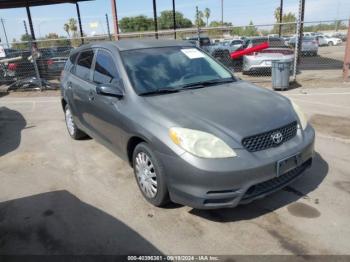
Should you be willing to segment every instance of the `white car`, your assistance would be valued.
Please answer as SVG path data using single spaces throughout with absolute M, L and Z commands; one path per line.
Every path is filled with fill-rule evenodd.
M 317 35 L 319 36 L 316 36 L 316 40 L 318 41 L 318 45 L 321 46 L 328 46 L 329 44 L 325 36 L 321 35 Z
M 342 42 L 342 40 L 338 38 L 335 37 L 325 36 L 324 37 L 327 42 L 328 46 L 340 45 Z

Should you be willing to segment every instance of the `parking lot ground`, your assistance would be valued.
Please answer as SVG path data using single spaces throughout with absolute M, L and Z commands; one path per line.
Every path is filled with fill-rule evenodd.
M 136 185 L 131 168 L 107 149 L 92 140 L 74 141 L 67 134 L 58 96 L 32 96 L 20 97 L 11 95 L 0 97 L 0 254 L 203 254 L 350 254 L 350 112 L 350 88 L 302 89 L 280 92 L 295 100 L 305 111 L 317 129 L 316 152 L 313 167 L 290 186 L 263 199 L 232 209 L 204 211 L 176 205 L 171 205 L 164 209 L 156 208 L 144 201 Z

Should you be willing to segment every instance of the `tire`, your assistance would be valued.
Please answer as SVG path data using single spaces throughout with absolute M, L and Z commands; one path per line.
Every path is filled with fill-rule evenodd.
M 68 133 L 74 140 L 79 140 L 87 137 L 87 135 L 82 131 L 78 128 L 74 122 L 72 113 L 70 108 L 68 104 L 66 104 L 65 107 L 65 121 Z
M 147 143 L 142 142 L 135 147 L 133 154 L 133 165 L 135 178 L 139 188 L 142 194 L 146 200 L 150 203 L 155 206 L 160 207 L 164 206 L 170 202 L 169 195 L 165 179 L 165 174 L 164 169 L 162 165 L 153 152 L 153 151 Z
M 328 44 L 330 46 L 334 46 L 334 44 L 331 40 Z

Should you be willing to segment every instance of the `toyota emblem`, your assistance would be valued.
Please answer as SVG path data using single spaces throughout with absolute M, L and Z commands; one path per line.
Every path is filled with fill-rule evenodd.
M 281 132 L 276 132 L 272 134 L 271 137 L 271 138 L 275 145 L 276 144 L 280 144 L 283 140 L 283 136 Z

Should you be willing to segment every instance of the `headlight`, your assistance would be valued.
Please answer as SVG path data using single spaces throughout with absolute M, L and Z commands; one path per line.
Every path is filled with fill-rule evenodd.
M 304 131 L 307 125 L 307 118 L 298 105 L 291 100 L 292 105 L 294 110 L 298 116 L 301 126 L 301 127 Z
M 201 131 L 178 127 L 174 127 L 169 129 L 169 135 L 172 140 L 175 144 L 179 146 L 186 151 L 196 156 L 204 158 L 226 158 L 233 157 L 237 156 L 235 152 L 227 145 L 220 139 L 211 134 Z

